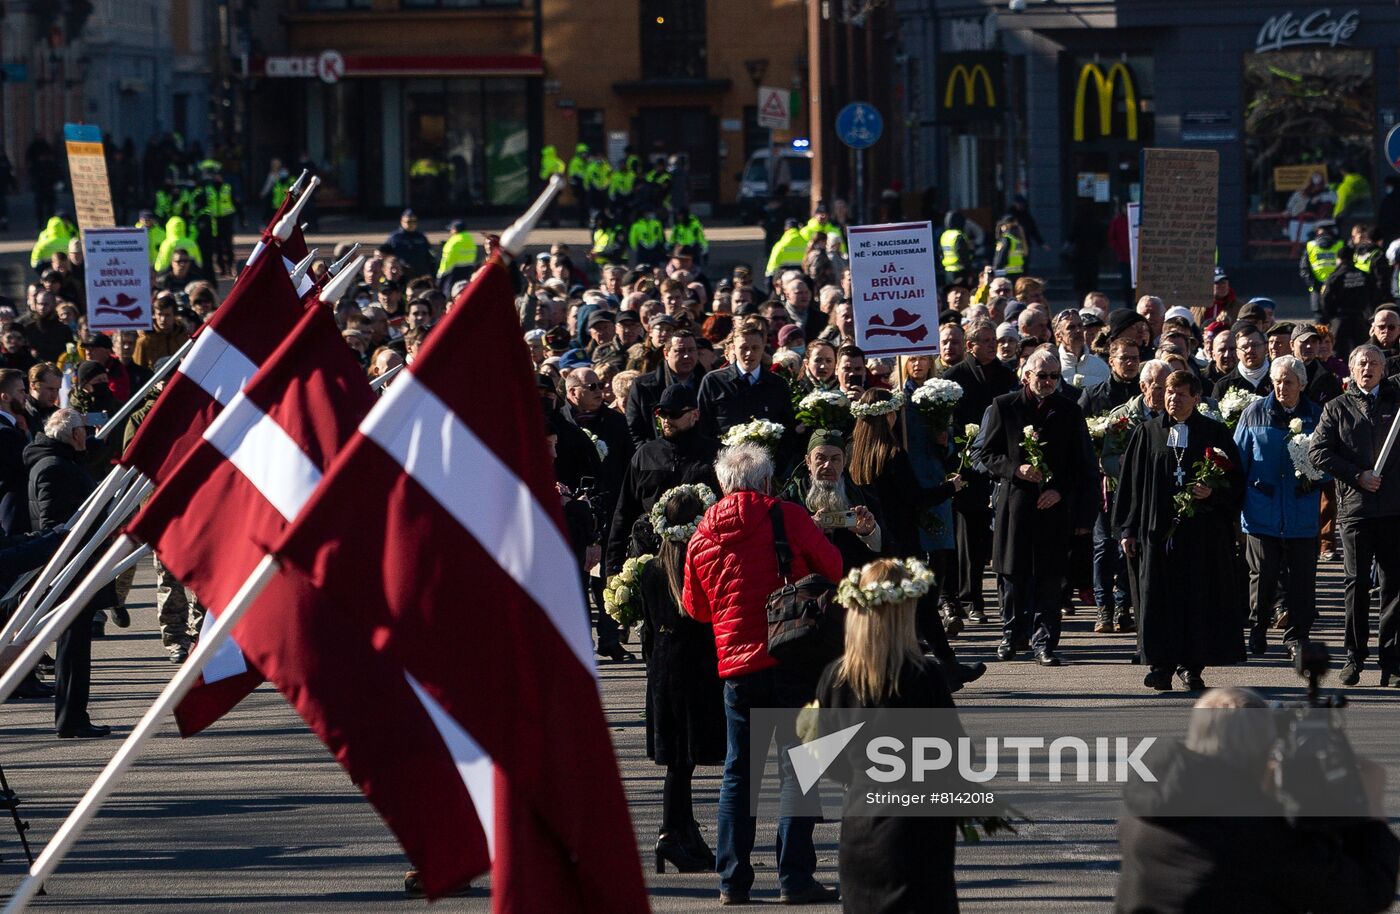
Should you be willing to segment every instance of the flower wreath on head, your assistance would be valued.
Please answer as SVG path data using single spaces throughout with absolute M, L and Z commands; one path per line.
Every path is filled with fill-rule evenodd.
M 866 611 L 883 604 L 893 604 L 921 598 L 928 593 L 935 581 L 934 575 L 922 562 L 912 558 L 895 560 L 906 573 L 906 579 L 897 584 L 889 581 L 873 582 L 861 586 L 860 581 L 864 568 L 853 570 L 839 583 L 836 595 L 838 602 L 852 610 Z
M 699 515 L 689 523 L 682 525 L 670 525 L 666 517 L 666 508 L 672 500 L 686 493 L 694 495 L 702 505 L 702 512 L 717 502 L 716 494 L 706 485 L 700 484 L 678 486 L 664 492 L 651 509 L 650 520 L 654 530 L 660 537 L 686 543 L 695 533 L 698 527 Z
M 851 408 L 851 414 L 857 418 L 875 418 L 898 411 L 905 405 L 905 394 L 901 391 L 892 391 L 890 399 L 868 404 L 852 403 Z

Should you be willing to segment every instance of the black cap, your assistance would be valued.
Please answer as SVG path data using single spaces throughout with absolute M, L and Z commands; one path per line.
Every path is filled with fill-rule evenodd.
M 1270 326 L 1266 332 L 1266 336 L 1291 335 L 1295 328 L 1295 323 L 1288 321 L 1279 321 Z
M 1238 313 L 1238 320 L 1265 320 L 1268 316 L 1264 308 L 1256 302 L 1250 302 L 1242 307 Z
M 417 218 L 415 211 L 411 208 L 407 208 L 401 212 L 400 219 L 407 218 Z
M 543 374 L 536 374 L 537 389 L 541 392 L 558 395 L 558 390 L 552 379 Z
M 616 323 L 616 316 L 612 311 L 600 309 L 591 313 L 586 320 L 585 325 L 585 329 L 592 329 L 596 324 L 605 323 Z
M 96 348 L 104 348 L 108 350 L 113 350 L 114 346 L 111 338 L 108 334 L 99 332 L 89 334 L 84 341 L 84 347 L 89 350 Z
M 674 417 L 686 411 L 697 408 L 697 400 L 695 391 L 687 384 L 671 384 L 663 393 L 655 409 L 658 414 Z
M 1087 330 L 1106 326 L 1104 320 L 1099 316 L 1097 312 L 1086 309 L 1079 312 L 1082 324 L 1086 331 Z
M 615 322 L 619 323 L 626 322 L 640 322 L 639 314 L 632 310 L 622 310 L 615 313 Z
M 572 348 L 573 339 L 566 327 L 561 324 L 550 329 L 545 336 L 545 342 L 548 349 L 557 353 L 562 353 Z
M 1290 336 L 1290 341 L 1297 341 L 1305 339 L 1309 337 L 1319 337 L 1317 329 L 1314 325 L 1306 323 L 1298 323 L 1293 329 Z
M 1134 311 L 1126 309 L 1119 309 L 1111 312 L 1106 322 L 1108 329 L 1110 342 L 1118 338 L 1138 323 L 1145 323 L 1146 319 Z
M 652 316 L 648 323 L 648 328 L 653 328 L 659 325 L 666 324 L 673 326 L 678 326 L 678 322 L 675 317 L 664 313 L 657 313 Z
M 108 373 L 106 367 L 98 362 L 90 360 L 87 360 L 80 363 L 76 371 L 76 381 L 80 386 L 87 384 L 100 375 Z

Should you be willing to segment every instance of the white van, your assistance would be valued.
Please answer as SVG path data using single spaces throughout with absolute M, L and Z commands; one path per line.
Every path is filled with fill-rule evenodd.
M 770 150 L 765 148 L 752 153 L 739 177 L 740 183 L 738 198 L 740 219 L 745 224 L 753 224 L 759 221 L 770 194 L 768 184 L 770 164 Z M 801 198 L 805 203 L 810 193 L 813 152 L 804 147 L 788 146 L 779 148 L 779 159 L 774 166 L 774 185 L 788 184 L 788 198 Z

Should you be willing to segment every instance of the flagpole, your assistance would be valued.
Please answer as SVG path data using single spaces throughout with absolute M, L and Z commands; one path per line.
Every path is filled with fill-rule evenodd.
M 143 558 L 151 553 L 151 547 L 147 545 L 142 545 L 121 561 L 116 567 L 112 569 L 109 578 L 100 582 L 104 584 L 109 580 L 114 580 L 126 571 L 133 567 Z M 62 607 L 58 607 L 49 610 L 40 617 L 37 622 L 33 623 L 28 627 L 40 627 L 46 625 L 58 611 Z M 36 618 L 40 616 L 40 611 L 33 614 Z
M 187 694 L 201 674 L 204 666 L 229 636 L 233 628 L 280 569 L 275 556 L 266 555 L 218 617 L 214 625 L 203 634 L 195 649 L 133 730 L 73 811 L 46 846 L 4 909 L 4 914 L 20 914 L 82 833 L 163 720 Z
M 306 275 L 319 251 L 319 248 L 312 248 L 305 257 L 294 266 L 293 270 L 289 274 L 294 287 L 299 286 L 302 280 Z
M 501 250 L 513 260 L 519 257 L 524 248 L 526 240 L 565 185 L 564 179 L 557 174 L 552 176 L 544 190 L 531 207 L 502 234 L 500 244 Z
M 135 410 L 154 386 L 163 380 L 175 370 L 194 344 L 194 339 L 189 339 L 172 355 L 138 391 L 130 397 L 114 415 L 95 432 L 94 438 L 100 440 Z
M 61 568 L 77 547 L 101 510 L 114 498 L 118 496 L 129 478 L 136 470 L 131 467 L 116 467 L 95 491 L 78 515 L 70 524 L 67 533 L 55 553 L 44 566 L 20 605 L 0 629 L 0 647 L 6 646 L 23 624 L 28 621 L 35 606 L 44 595 L 48 583 Z
M 81 584 L 48 620 L 38 635 L 26 644 L 6 643 L 0 649 L 0 663 L 6 667 L 0 678 L 0 703 L 4 702 L 30 671 L 49 642 L 57 638 L 90 601 L 105 582 L 100 576 L 104 569 L 115 567 L 136 545 L 135 541 L 124 535 L 117 539 Z
M 130 488 L 126 491 L 108 516 L 89 540 L 69 562 L 40 601 L 29 619 L 23 625 L 14 639 L 20 643 L 31 637 L 40 620 L 40 616 L 58 601 L 67 587 L 76 578 L 87 562 L 111 533 L 128 519 L 141 502 L 154 488 L 154 483 L 140 475 Z
M 316 294 L 319 301 L 333 307 L 340 300 L 359 274 L 361 267 L 365 260 L 364 255 L 359 255 L 340 271 L 333 275 Z
M 389 381 L 406 367 L 406 364 L 400 364 L 371 380 L 370 387 L 372 391 L 377 391 L 384 387 Z

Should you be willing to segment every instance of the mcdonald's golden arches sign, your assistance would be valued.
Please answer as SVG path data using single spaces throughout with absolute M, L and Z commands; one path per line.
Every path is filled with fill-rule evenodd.
M 938 57 L 936 106 L 939 120 L 945 123 L 958 123 L 981 119 L 997 119 L 1006 108 L 1003 54 L 996 52 L 942 54 Z
M 1126 63 L 1118 60 L 1105 69 L 1096 62 L 1085 63 L 1079 71 L 1075 90 L 1073 114 L 1073 138 L 1077 143 L 1104 137 L 1113 137 L 1136 141 L 1139 135 L 1137 91 L 1132 72 Z M 1121 130 L 1115 128 L 1114 105 L 1115 97 L 1121 85 L 1125 110 Z

